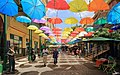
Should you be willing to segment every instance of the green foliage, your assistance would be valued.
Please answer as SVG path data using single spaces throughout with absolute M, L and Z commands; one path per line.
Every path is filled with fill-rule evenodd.
M 102 29 L 98 29 L 94 34 L 94 37 L 102 37 L 115 39 L 120 40 L 120 32 L 116 31 L 111 32 L 110 34 L 109 29 L 110 28 L 100 28 Z

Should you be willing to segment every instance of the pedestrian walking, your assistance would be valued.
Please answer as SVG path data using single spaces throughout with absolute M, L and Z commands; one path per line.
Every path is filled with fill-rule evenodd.
M 32 55 L 31 59 L 32 57 L 32 62 L 35 61 L 36 58 L 35 51 L 32 47 L 31 57 Z
M 54 49 L 53 53 L 54 63 L 56 66 L 58 57 L 59 51 L 58 53 L 57 49 Z
M 14 54 L 15 56 L 14 46 L 12 46 L 9 48 L 9 52 L 8 50 L 7 54 L 9 57 L 9 72 L 10 72 L 14 73 L 15 71 L 15 58 Z
M 80 48 L 79 53 L 79 58 L 81 58 L 82 54 L 81 56 L 82 50 Z
M 43 50 L 43 61 L 45 67 L 47 62 L 47 61 L 48 49 L 46 48 L 44 49 Z

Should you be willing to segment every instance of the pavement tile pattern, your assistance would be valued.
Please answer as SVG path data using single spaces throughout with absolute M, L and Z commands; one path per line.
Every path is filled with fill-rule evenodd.
M 27 60 L 27 58 L 24 58 L 17 60 L 16 61 L 17 64 L 16 65 L 17 73 L 13 74 L 2 74 L 5 75 L 107 75 L 106 73 L 100 70 L 99 70 L 95 67 L 93 62 L 86 60 L 83 58 L 76 57 L 71 55 L 67 55 L 66 53 L 60 53 L 59 56 L 57 65 L 55 65 L 53 64 L 53 60 L 52 55 L 48 55 L 48 59 L 46 67 L 43 66 L 43 58 L 41 57 L 36 59 L 34 62 L 30 63 Z

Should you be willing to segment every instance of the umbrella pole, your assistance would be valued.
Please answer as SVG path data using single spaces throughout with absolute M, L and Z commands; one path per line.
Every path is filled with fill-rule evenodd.
M 31 62 L 31 58 L 32 46 L 32 37 L 31 39 L 32 34 L 32 30 L 29 30 L 29 52 L 28 57 L 28 61 Z
M 41 45 L 41 36 L 39 36 L 39 52 L 40 56 L 42 56 Z
M 6 38 L 7 32 L 7 15 L 4 15 L 4 20 L 3 33 L 4 41 L 3 39 L 4 43 L 4 48 L 3 46 L 4 51 L 4 55 L 3 66 L 3 70 L 6 70 L 7 66 L 6 68 L 7 64 L 6 66 L 7 60 L 7 36 Z
M 42 49 L 41 46 L 42 48 L 41 43 L 41 35 L 39 38 L 39 53 L 42 58 Z M 41 23 L 40 26 L 41 27 L 42 27 Z

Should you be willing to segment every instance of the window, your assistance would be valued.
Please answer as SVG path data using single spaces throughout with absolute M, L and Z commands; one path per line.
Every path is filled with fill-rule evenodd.
M 22 37 L 12 34 L 10 34 L 10 45 L 14 45 L 14 49 L 16 54 L 22 54 Z

